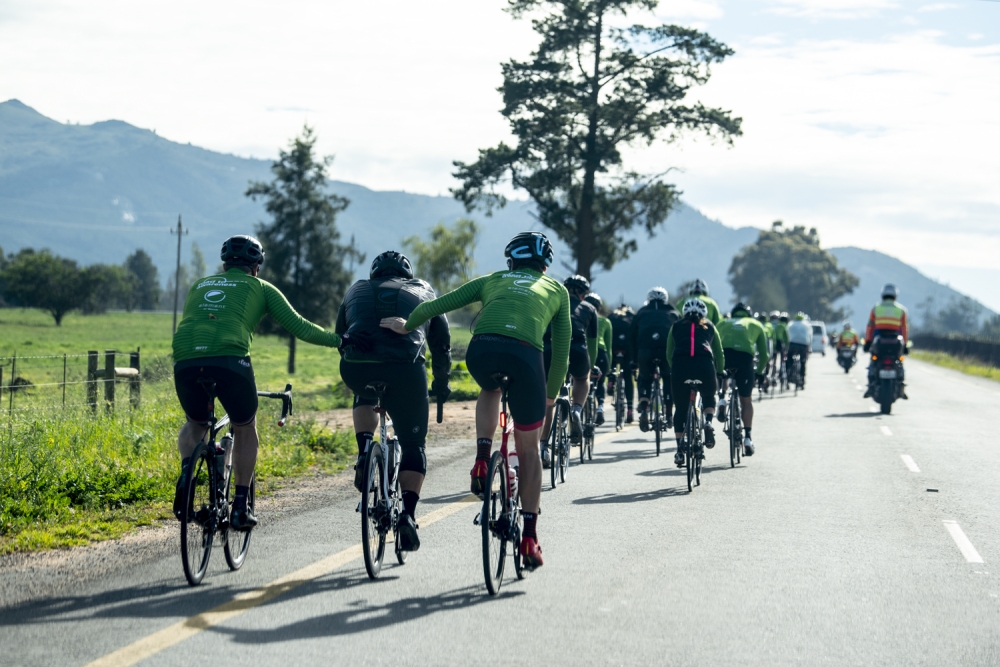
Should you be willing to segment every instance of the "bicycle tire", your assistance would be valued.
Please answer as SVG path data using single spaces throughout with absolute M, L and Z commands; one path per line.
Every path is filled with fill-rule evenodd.
M 187 502 L 187 514 L 181 524 L 181 553 L 184 572 L 189 585 L 196 586 L 201 583 L 207 570 L 211 555 L 216 525 L 216 506 L 212 498 L 215 487 L 213 458 L 209 453 L 205 444 L 200 442 L 191 457 L 191 471 L 185 491 Z
M 559 463 L 560 483 L 565 484 L 570 460 L 571 447 L 568 429 L 568 425 L 564 423 L 560 429 Z M 568 411 L 568 407 L 565 409 Z
M 488 592 L 492 596 L 498 595 L 502 583 L 506 556 L 506 541 L 504 522 L 509 512 L 509 487 L 502 454 L 494 451 L 489 463 L 486 487 L 480 521 L 482 529 L 484 575 Z
M 615 381 L 615 390 L 616 426 L 616 431 L 621 431 L 624 426 L 625 412 L 624 381 L 623 377 L 619 374 Z M 620 373 L 624 372 L 623 368 Z
M 512 552 L 517 579 L 521 580 L 525 578 L 525 570 L 520 550 L 520 546 L 523 533 L 523 518 L 521 510 L 519 496 L 513 509 L 515 525 L 514 536 L 511 542 Z
M 737 421 L 736 414 L 738 409 L 735 403 L 730 403 L 730 407 L 729 414 L 727 418 L 727 428 L 729 439 L 730 456 L 731 468 L 734 468 L 739 461 L 736 442 L 737 438 L 736 432 L 737 426 Z M 732 401 L 734 392 L 731 392 L 730 399 Z
M 227 527 L 225 538 L 224 552 L 227 564 L 232 571 L 238 570 L 245 561 L 249 548 L 252 533 L 252 529 L 244 532 L 232 530 Z M 247 506 L 251 514 L 255 513 L 255 477 L 251 482 L 247 498 Z M 235 484 L 231 473 L 227 490 L 227 497 L 230 492 L 235 493 Z
M 379 575 L 384 557 L 386 538 L 386 533 L 382 525 L 383 521 L 379 514 L 383 506 L 384 499 L 382 488 L 383 472 L 383 458 L 382 447 L 376 442 L 370 445 L 365 460 L 365 474 L 361 503 L 362 539 L 365 567 L 369 578 L 376 579 Z
M 393 532 L 394 540 L 394 549 L 397 562 L 398 565 L 404 565 L 408 556 L 409 552 L 401 549 L 398 534 L 394 528 Z M 401 500 L 401 493 L 398 486 L 391 491 L 394 495 L 393 504 L 393 514 L 396 518 L 397 523 L 402 513 Z
M 555 489 L 557 485 L 558 467 L 558 421 L 560 414 L 560 409 L 557 403 L 553 412 L 553 418 L 548 439 L 549 464 L 551 489 Z
M 685 449 L 687 485 L 689 493 L 693 491 L 693 483 L 696 463 L 695 461 L 696 439 L 695 433 L 699 428 L 694 408 L 693 401 L 688 413 L 685 434 Z

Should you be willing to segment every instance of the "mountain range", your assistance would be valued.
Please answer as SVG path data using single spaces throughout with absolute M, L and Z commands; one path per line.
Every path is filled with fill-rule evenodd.
M 188 234 L 182 238 L 182 253 L 190 257 L 190 243 L 197 242 L 211 260 L 221 240 L 234 233 L 252 233 L 255 224 L 266 219 L 263 207 L 243 195 L 250 181 L 270 180 L 270 162 L 214 152 L 169 140 L 117 119 L 86 125 L 64 124 L 44 116 L 18 100 L 0 103 L 0 247 L 9 253 L 23 247 L 46 248 L 85 264 L 96 262 L 119 263 L 138 247 L 150 253 L 164 281 L 175 265 L 177 241 L 170 233 L 180 215 Z M 720 304 L 731 304 L 732 292 L 726 277 L 733 254 L 756 239 L 758 228 L 732 228 L 705 216 L 687 204 L 680 205 L 651 239 L 640 233 L 638 251 L 610 271 L 596 273 L 593 288 L 611 300 L 640 304 L 648 288 L 659 284 L 670 290 L 695 276 L 706 280 Z M 329 180 L 329 191 L 347 197 L 352 203 L 337 219 L 344 242 L 353 237 L 356 245 L 369 259 L 382 250 L 398 247 L 406 236 L 423 234 L 436 223 L 469 216 L 479 222 L 483 231 L 474 253 L 479 273 L 503 268 L 502 248 L 515 232 L 538 227 L 528 202 L 514 201 L 491 217 L 466 212 L 454 198 L 393 191 L 377 191 L 352 183 Z M 851 247 L 830 249 L 841 265 L 860 277 L 860 288 L 840 301 L 859 321 L 874 303 L 883 282 L 895 282 L 901 288 L 901 301 L 914 306 L 930 297 L 941 306 L 961 294 L 929 278 L 902 261 L 883 253 Z M 557 242 L 558 263 L 553 273 L 561 276 L 569 272 L 569 252 Z

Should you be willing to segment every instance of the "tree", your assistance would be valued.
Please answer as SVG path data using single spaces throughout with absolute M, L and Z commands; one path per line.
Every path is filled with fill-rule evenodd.
M 475 263 L 473 255 L 481 230 L 474 221 L 467 219 L 459 219 L 450 228 L 441 222 L 430 230 L 428 242 L 415 235 L 403 240 L 403 245 L 415 260 L 418 277 L 427 280 L 440 293 L 447 292 L 472 279 Z
M 106 312 L 110 308 L 124 307 L 133 301 L 133 294 L 137 283 L 125 267 L 105 264 L 94 264 L 80 270 L 81 294 L 80 310 L 85 314 L 97 314 Z
M 179 274 L 179 280 L 180 288 L 178 292 L 180 296 L 180 307 L 183 308 L 184 301 L 194 283 L 206 276 L 208 272 L 204 256 L 197 243 L 192 243 L 191 250 L 191 258 L 187 265 L 181 264 Z M 168 277 L 166 292 L 168 294 L 173 294 L 176 274 Z
M 996 314 L 988 318 L 983 324 L 980 335 L 991 338 L 1000 338 L 1000 315 Z
M 37 252 L 31 249 L 23 249 L 9 260 L 3 272 L 4 297 L 14 305 L 45 310 L 53 317 L 57 326 L 61 326 L 61 322 L 66 313 L 80 307 L 85 295 L 81 273 L 75 261 L 52 255 L 48 249 Z
M 680 191 L 660 174 L 641 174 L 624 168 L 622 151 L 625 147 L 675 141 L 690 130 L 728 141 L 741 134 L 741 120 L 723 110 L 685 101 L 691 87 L 707 83 L 711 66 L 734 53 L 729 47 L 696 30 L 673 25 L 617 27 L 614 22 L 634 11 L 654 10 L 659 0 L 509 0 L 507 11 L 517 20 L 538 9 L 550 10 L 531 23 L 542 40 L 529 61 L 511 61 L 503 65 L 503 113 L 518 143 L 480 150 L 478 160 L 471 164 L 455 160 L 456 176 L 463 184 L 452 192 L 470 211 L 481 206 L 488 214 L 506 204 L 505 186 L 525 191 L 537 205 L 537 219 L 570 246 L 578 274 L 590 278 L 594 263 L 608 269 L 637 249 L 637 241 L 626 237 L 632 229 L 644 229 L 651 237 L 677 203 Z
M 918 305 L 918 309 L 923 310 L 923 321 L 921 329 L 928 332 L 941 334 L 956 333 L 970 335 L 980 333 L 980 320 L 982 316 L 983 308 L 978 302 L 967 296 L 952 296 L 944 307 L 936 310 L 934 297 L 929 297 Z
M 136 308 L 143 310 L 155 310 L 159 304 L 161 293 L 158 272 L 149 255 L 143 249 L 138 249 L 126 258 L 124 266 L 133 277 L 134 287 L 130 300 L 125 304 L 125 308 L 130 311 Z
M 805 227 L 784 228 L 782 221 L 776 221 L 770 230 L 762 230 L 756 243 L 745 246 L 733 259 L 729 271 L 729 280 L 737 298 L 746 302 L 757 310 L 804 311 L 814 319 L 829 321 L 844 318 L 844 309 L 833 309 L 832 303 L 841 297 L 852 292 L 859 283 L 858 277 L 839 267 L 835 257 L 821 248 L 819 236 L 815 228 L 806 231 Z
M 262 277 L 272 282 L 304 317 L 325 326 L 332 322 L 352 277 L 345 267 L 345 259 L 356 258 L 360 262 L 364 258 L 352 247 L 338 243 L 340 236 L 336 226 L 336 215 L 347 208 L 349 201 L 345 198 L 325 193 L 327 168 L 332 162 L 332 157 L 316 158 L 314 150 L 317 139 L 311 127 L 304 126 L 302 135 L 292 140 L 288 150 L 280 151 L 279 159 L 272 163 L 271 170 L 275 177 L 271 183 L 251 182 L 245 194 L 254 200 L 264 198 L 266 211 L 273 217 L 271 224 L 258 224 L 257 232 L 265 249 L 266 259 L 262 269 Z M 295 373 L 295 336 L 289 336 L 288 373 Z

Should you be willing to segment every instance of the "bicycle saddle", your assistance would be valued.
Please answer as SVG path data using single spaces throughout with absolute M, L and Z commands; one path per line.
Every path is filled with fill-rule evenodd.
M 501 373 L 497 373 L 490 376 L 496 382 L 501 385 L 506 385 L 508 381 L 508 375 Z
M 215 396 L 216 383 L 215 379 L 211 378 L 204 377 L 200 377 L 195 381 L 199 384 L 204 388 L 209 395 Z

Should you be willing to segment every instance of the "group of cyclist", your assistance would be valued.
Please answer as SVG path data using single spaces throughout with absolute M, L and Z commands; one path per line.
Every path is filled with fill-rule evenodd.
M 246 503 L 255 468 L 258 441 L 256 429 L 257 392 L 249 353 L 255 327 L 269 314 L 292 335 L 307 342 L 341 349 L 340 377 L 354 394 L 353 415 L 358 451 L 354 486 L 363 487 L 363 462 L 379 422 L 374 386 L 384 387 L 382 405 L 391 418 L 401 447 L 399 481 L 404 509 L 397 530 L 402 551 L 420 548 L 415 514 L 426 470 L 425 448 L 429 403 L 425 351 L 431 348 L 433 381 L 430 390 L 440 403 L 450 395 L 451 339 L 447 313 L 474 303 L 482 304 L 466 354 L 466 368 L 481 388 L 476 405 L 476 457 L 471 473 L 471 492 L 484 494 L 488 463 L 500 417 L 501 383 L 506 384 L 519 470 L 519 489 L 524 521 L 519 552 L 528 570 L 544 564 L 537 529 L 543 462 L 540 446 L 552 425 L 555 401 L 569 377 L 571 441 L 582 440 L 582 408 L 596 381 L 597 425 L 604 423 L 605 378 L 624 380 L 628 423 L 633 422 L 633 371 L 637 371 L 639 426 L 644 432 L 650 428 L 649 405 L 654 378 L 659 374 L 667 419 L 682 443 L 689 400 L 688 380 L 697 381 L 706 418 L 705 446 L 715 446 L 712 424 L 721 382 L 734 381 L 742 406 L 745 456 L 754 454 L 752 390 L 764 380 L 769 365 L 780 363 L 790 353 L 808 354 L 808 342 L 797 338 L 805 318 L 775 312 L 758 320 L 747 304 L 738 302 L 725 320 L 702 279 L 694 281 L 689 294 L 673 305 L 663 287 L 652 288 L 638 313 L 623 305 L 603 318 L 603 302 L 583 276 L 572 276 L 561 283 L 547 275 L 555 253 L 546 235 L 533 231 L 518 233 L 504 249 L 508 269 L 477 278 L 442 296 L 415 276 L 409 259 L 391 250 L 375 257 L 368 278 L 352 284 L 339 310 L 333 333 L 302 318 L 275 287 L 257 276 L 265 255 L 259 240 L 249 236 L 232 236 L 222 246 L 223 273 L 197 281 L 190 289 L 173 343 L 176 392 L 188 419 L 177 440 L 182 459 L 173 512 L 181 521 L 187 505 L 183 494 L 191 468 L 191 454 L 209 426 L 214 403 L 203 382 L 210 380 L 234 427 L 234 497 L 230 519 L 231 529 L 249 531 L 258 521 Z M 724 419 L 725 403 L 719 406 L 719 421 Z M 674 462 L 685 465 L 680 451 Z

